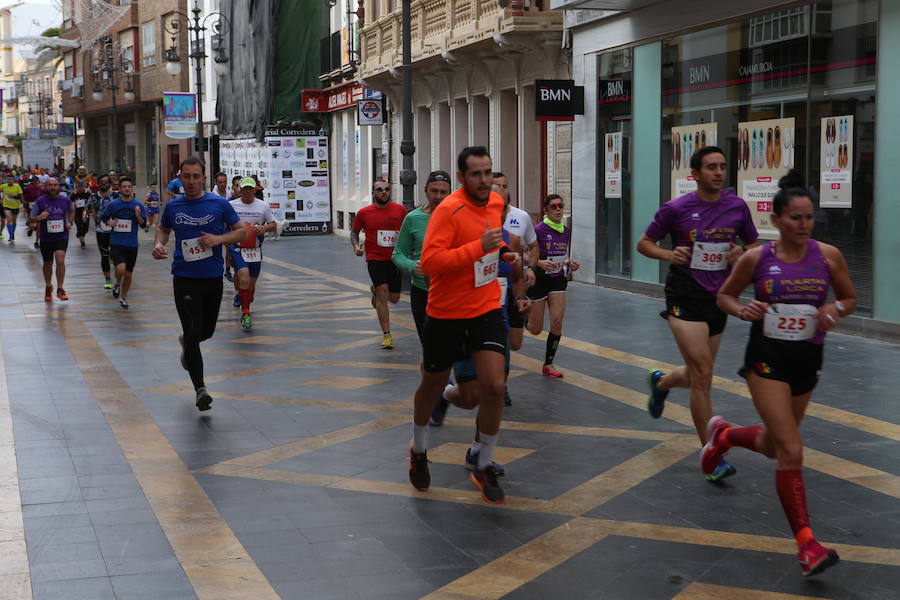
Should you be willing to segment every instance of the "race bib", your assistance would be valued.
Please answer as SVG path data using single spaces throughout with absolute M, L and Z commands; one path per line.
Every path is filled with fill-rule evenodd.
M 109 225 L 101 221 L 99 225 L 99 230 L 102 232 L 110 232 L 112 229 Z
M 476 288 L 486 285 L 497 279 L 498 272 L 499 250 L 480 258 L 474 264 L 474 279 Z
M 157 201 L 153 201 L 149 202 L 149 207 L 152 208 L 156 208 L 159 206 L 159 202 Z
M 556 256 L 548 256 L 546 260 L 547 260 L 554 264 L 554 268 L 552 270 L 554 273 L 564 269 L 566 263 L 568 259 L 567 255 L 560 255 Z
M 75 203 L 76 208 L 82 208 L 86 205 L 86 201 L 83 199 L 77 199 L 76 198 Z
M 64 230 L 64 221 L 59 219 L 47 220 L 47 233 L 62 233 Z
M 130 218 L 126 220 L 117 220 L 114 229 L 116 232 L 125 233 L 130 233 L 132 230 L 132 222 Z
M 777 303 L 769 305 L 763 321 L 763 333 L 765 337 L 781 340 L 794 341 L 808 340 L 816 334 L 816 320 L 817 308 L 811 305 L 801 304 L 785 304 Z
M 261 262 L 261 249 L 257 247 L 258 248 L 241 248 L 240 252 L 245 262 Z
M 212 256 L 212 249 L 207 247 L 201 247 L 200 242 L 200 238 L 194 238 L 190 239 L 185 239 L 181 241 L 181 246 L 183 258 L 187 262 L 191 262 L 208 258 Z
M 396 245 L 398 232 L 394 230 L 377 230 L 377 245 L 381 247 L 393 247 Z
M 706 271 L 719 271 L 727 269 L 727 257 L 730 247 L 730 243 L 695 242 L 693 246 L 693 252 L 690 267 L 694 269 Z
M 500 307 L 502 308 L 506 307 L 507 294 L 509 282 L 507 277 L 498 277 L 498 282 L 500 286 L 501 293 L 500 294 Z

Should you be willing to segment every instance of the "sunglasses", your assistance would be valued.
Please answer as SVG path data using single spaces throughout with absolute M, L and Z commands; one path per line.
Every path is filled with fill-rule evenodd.
M 374 190 L 379 192 L 390 191 L 390 187 L 375 187 Z
M 548 205 L 548 209 L 558 209 L 562 210 L 563 208 L 563 204 L 559 203 L 553 203 L 555 204 L 550 204 Z

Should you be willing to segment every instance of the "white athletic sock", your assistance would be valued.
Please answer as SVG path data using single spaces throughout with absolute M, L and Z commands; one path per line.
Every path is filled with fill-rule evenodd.
M 498 435 L 488 435 L 483 432 L 480 432 L 480 446 L 478 462 L 478 470 L 483 470 L 491 464 L 493 452 L 496 446 Z
M 412 449 L 414 453 L 419 454 L 426 452 L 426 433 L 428 429 L 428 426 L 419 426 L 414 423 L 413 426 L 413 438 Z
M 474 439 L 471 445 L 471 453 L 477 453 L 479 452 L 481 447 L 481 443 Z

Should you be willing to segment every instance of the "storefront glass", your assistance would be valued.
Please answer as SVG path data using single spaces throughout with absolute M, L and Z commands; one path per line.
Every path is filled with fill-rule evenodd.
M 872 260 L 871 209 L 873 198 L 876 36 L 878 0 L 835 0 L 786 9 L 666 40 L 663 45 L 663 89 L 662 156 L 669 169 L 661 172 L 662 203 L 692 187 L 687 161 L 694 150 L 713 141 L 725 151 L 729 166 L 729 187 L 745 199 L 764 238 L 776 236 L 767 216 L 778 179 L 791 168 L 797 169 L 807 181 L 817 208 L 814 238 L 838 246 L 846 256 L 864 315 L 872 306 Z
M 597 190 L 597 270 L 599 274 L 627 277 L 631 277 L 631 161 L 630 152 L 632 133 L 632 104 L 631 100 L 632 78 L 632 49 L 627 49 L 600 54 L 598 58 Z

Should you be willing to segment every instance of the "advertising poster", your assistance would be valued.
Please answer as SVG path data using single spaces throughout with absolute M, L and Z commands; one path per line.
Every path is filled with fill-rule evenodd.
M 162 93 L 164 125 L 165 136 L 176 139 L 187 139 L 195 136 L 197 121 L 197 111 L 196 94 L 176 92 Z
M 266 131 L 265 142 L 266 155 L 261 158 L 262 162 L 267 163 L 268 201 L 277 219 L 286 221 L 282 235 L 295 235 L 331 233 L 331 213 L 328 138 L 319 130 L 269 126 Z
M 51 169 L 54 165 L 54 139 L 22 139 L 23 164 L 44 169 Z
M 820 168 L 820 207 L 825 208 L 852 208 L 852 181 L 854 148 L 853 115 L 846 115 L 823 118 L 821 123 Z
M 692 192 L 696 189 L 696 184 L 691 174 L 690 159 L 694 152 L 706 146 L 717 146 L 717 122 L 694 125 L 673 127 L 671 131 L 671 198 L 679 197 Z
M 605 198 L 622 198 L 622 192 L 621 186 L 622 181 L 622 132 L 605 134 Z
M 778 232 L 771 223 L 772 199 L 778 190 L 778 180 L 794 166 L 795 118 L 787 118 L 738 123 L 738 193 L 747 203 L 755 225 L 762 239 L 774 239 L 778 237 Z

